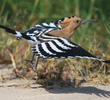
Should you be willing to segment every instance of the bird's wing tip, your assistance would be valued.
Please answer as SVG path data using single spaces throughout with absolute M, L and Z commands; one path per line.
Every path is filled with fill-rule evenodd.
M 110 63 L 110 60 L 106 60 L 102 62 L 109 63 Z

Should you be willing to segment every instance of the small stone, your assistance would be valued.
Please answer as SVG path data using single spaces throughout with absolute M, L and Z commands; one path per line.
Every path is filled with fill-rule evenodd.
M 39 88 L 44 87 L 42 85 L 38 84 L 31 84 L 30 87 L 33 88 Z

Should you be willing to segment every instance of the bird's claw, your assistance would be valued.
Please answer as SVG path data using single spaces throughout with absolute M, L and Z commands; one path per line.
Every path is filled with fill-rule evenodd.
M 25 61 L 30 63 L 30 68 L 32 68 L 33 70 L 34 66 L 33 61 L 31 60 L 25 60 Z

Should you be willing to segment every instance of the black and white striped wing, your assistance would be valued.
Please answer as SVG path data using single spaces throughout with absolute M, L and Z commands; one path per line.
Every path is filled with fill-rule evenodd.
M 42 25 L 37 24 L 36 27 L 33 27 L 29 29 L 24 32 L 22 32 L 22 37 L 26 39 L 26 41 L 27 39 L 29 43 L 35 44 L 39 42 L 43 42 L 43 40 L 41 39 L 43 35 L 44 38 L 43 34 L 46 34 L 50 32 L 55 30 L 59 30 L 60 28 L 56 26 L 52 21 L 50 24 L 44 23 L 42 23 Z
M 76 44 L 75 44 L 64 38 L 56 38 L 58 39 L 54 39 L 50 41 L 41 43 L 34 46 L 33 51 L 33 52 L 38 54 L 39 57 L 46 58 L 68 58 L 66 57 L 75 58 L 82 58 L 95 59 L 100 61 L 102 59 L 99 59 L 88 52 Z
M 32 27 L 27 30 L 21 34 L 24 34 L 28 36 L 41 36 L 43 32 L 43 34 L 45 34 L 50 32 L 53 31 L 62 29 L 62 28 L 59 24 L 59 26 L 54 23 L 55 22 L 50 22 L 48 25 L 45 21 L 45 23 L 40 24 L 42 25 L 36 24 L 35 27 Z

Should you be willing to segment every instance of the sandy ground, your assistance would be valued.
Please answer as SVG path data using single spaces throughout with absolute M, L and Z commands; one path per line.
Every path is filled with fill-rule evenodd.
M 9 80 L 11 72 L 12 72 L 12 68 L 10 66 L 4 67 L 2 66 L 4 65 L 0 65 L 0 96 L 0 100 L 110 100 L 110 86 L 96 85 L 84 85 L 77 88 L 71 87 L 60 87 L 58 86 L 44 87 L 38 84 L 34 84 L 34 81 L 31 81 L 23 79 L 18 79 L 14 78 Z M 2 78 L 3 75 L 5 77 L 5 81 L 2 80 L 3 76 Z

